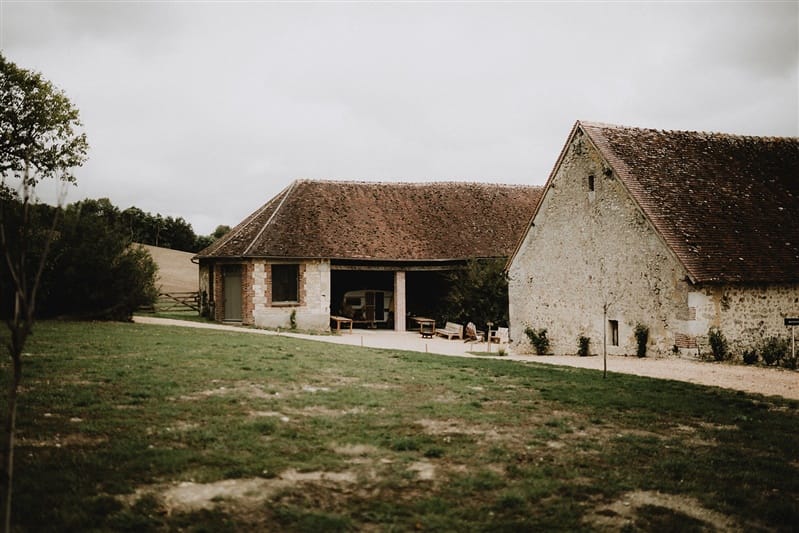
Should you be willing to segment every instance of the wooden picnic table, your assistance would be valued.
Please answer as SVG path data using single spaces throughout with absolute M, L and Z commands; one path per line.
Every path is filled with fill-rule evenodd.
M 410 318 L 415 321 L 419 324 L 419 329 L 420 333 L 423 338 L 432 338 L 436 331 L 435 326 L 435 319 L 424 317 L 415 316 Z
M 336 325 L 336 332 L 340 332 L 341 324 L 349 324 L 349 330 L 351 334 L 353 330 L 353 319 L 346 317 L 334 315 L 331 315 L 331 321 L 334 321 Z

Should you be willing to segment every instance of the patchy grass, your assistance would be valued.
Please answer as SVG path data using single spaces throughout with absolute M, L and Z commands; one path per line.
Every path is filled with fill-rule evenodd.
M 688 529 L 791 530 L 799 521 L 799 403 L 682 383 L 614 374 L 603 380 L 600 372 L 490 359 L 465 359 L 336 345 L 274 336 L 129 324 L 40 322 L 28 346 L 20 409 L 14 508 L 15 528 L 30 531 L 99 530 L 248 530 L 312 531 L 391 530 L 471 530 Z

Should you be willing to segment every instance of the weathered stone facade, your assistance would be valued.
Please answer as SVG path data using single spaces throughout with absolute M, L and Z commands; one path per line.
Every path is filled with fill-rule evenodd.
M 509 266 L 509 283 L 511 335 L 519 352 L 533 351 L 524 332 L 526 327 L 547 328 L 553 354 L 576 354 L 580 335 L 591 338 L 591 353 L 602 353 L 604 333 L 609 354 L 636 354 L 635 326 L 641 324 L 649 328 L 649 353 L 669 354 L 674 346 L 693 350 L 711 326 L 719 327 L 735 345 L 744 346 L 757 342 L 765 336 L 787 334 L 781 319 L 787 314 L 799 312 L 799 285 L 693 285 L 686 270 L 643 213 L 612 168 L 579 128 L 563 154 L 541 202 L 533 222 Z
M 689 337 L 693 334 L 697 339 L 707 334 L 710 327 L 717 327 L 730 342 L 733 351 L 738 352 L 755 347 L 764 339 L 774 336 L 781 337 L 790 337 L 790 332 L 784 325 L 784 318 L 788 316 L 799 317 L 799 284 L 753 285 L 738 285 L 727 284 L 721 285 L 697 286 L 689 295 L 689 311 L 696 319 L 685 322 L 683 329 Z
M 291 314 L 295 313 L 296 325 L 298 329 L 323 331 L 329 330 L 330 312 L 330 262 L 326 260 L 316 260 L 299 262 L 299 302 L 289 304 L 272 301 L 271 262 L 263 260 L 253 260 L 253 283 L 254 304 L 253 313 L 253 322 L 256 327 L 269 328 L 288 328 L 291 324 Z M 285 260 L 278 264 L 288 264 Z
M 305 330 L 325 331 L 329 330 L 330 303 L 330 261 L 324 260 L 271 262 L 263 259 L 255 259 L 237 263 L 233 262 L 217 263 L 204 262 L 200 263 L 200 292 L 206 291 L 212 297 L 209 301 L 209 314 L 217 321 L 223 321 L 225 316 L 225 303 L 223 269 L 226 265 L 240 265 L 242 278 L 241 283 L 242 301 L 241 324 L 265 328 L 278 328 L 287 329 L 291 327 L 291 316 L 294 312 L 297 328 Z M 299 300 L 295 302 L 272 302 L 271 264 L 297 264 L 299 272 Z

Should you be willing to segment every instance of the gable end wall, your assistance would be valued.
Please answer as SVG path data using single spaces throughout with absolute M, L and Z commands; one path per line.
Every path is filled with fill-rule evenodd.
M 509 268 L 509 284 L 511 335 L 521 353 L 533 350 L 524 332 L 526 327 L 547 328 L 553 354 L 573 354 L 577 352 L 579 335 L 591 337 L 591 353 L 601 354 L 603 347 L 603 328 L 608 324 L 603 317 L 603 306 L 608 303 L 607 320 L 618 321 L 619 345 L 613 347 L 608 330 L 608 354 L 634 354 L 636 349 L 634 329 L 638 322 L 650 328 L 649 352 L 665 353 L 673 347 L 678 325 L 687 318 L 689 284 L 686 280 L 686 273 L 645 218 L 607 163 L 583 134 L 578 130 L 552 180 L 533 223 Z M 589 176 L 594 176 L 594 191 L 589 191 Z

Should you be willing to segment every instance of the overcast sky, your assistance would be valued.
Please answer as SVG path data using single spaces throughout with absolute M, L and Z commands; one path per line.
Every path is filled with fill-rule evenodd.
M 17 66 L 37 70 L 63 90 L 79 109 L 91 147 L 87 164 L 77 172 L 79 186 L 70 190 L 67 202 L 105 196 L 122 209 L 134 205 L 147 211 L 186 218 L 198 234 L 209 234 L 219 223 L 233 226 L 297 178 L 403 181 L 468 181 L 544 184 L 574 122 L 579 119 L 631 126 L 799 137 L 799 2 L 586 2 L 582 3 L 510 2 L 271 3 L 265 2 L 44 2 L 0 0 L 0 49 Z

